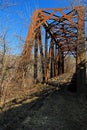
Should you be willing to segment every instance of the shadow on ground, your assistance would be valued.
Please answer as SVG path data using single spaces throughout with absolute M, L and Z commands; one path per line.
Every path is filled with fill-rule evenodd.
M 74 93 L 69 92 L 64 89 L 59 90 L 55 90 L 54 92 L 53 88 L 50 92 L 43 92 L 34 96 L 39 97 L 34 100 L 30 102 L 27 101 L 23 103 L 22 101 L 21 104 L 10 109 L 0 114 L 0 130 L 87 130 L 87 100 L 79 97 Z

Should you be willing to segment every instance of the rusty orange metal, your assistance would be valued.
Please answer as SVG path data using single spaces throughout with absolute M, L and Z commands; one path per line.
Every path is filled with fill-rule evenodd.
M 70 52 L 75 55 L 77 63 L 77 65 L 78 67 L 80 63 L 84 61 L 85 63 L 85 56 L 84 37 L 84 7 L 82 6 L 75 6 L 77 7 L 61 8 L 47 8 L 36 10 L 34 11 L 30 25 L 28 33 L 24 47 L 22 54 L 21 53 L 20 60 L 18 66 L 17 72 L 20 78 L 23 76 L 23 71 L 28 71 L 26 70 L 26 66 L 29 62 L 31 53 L 32 53 L 32 48 L 35 47 L 36 42 L 34 41 L 38 41 L 38 45 L 36 46 L 40 46 L 40 52 L 41 58 L 43 79 L 46 80 L 51 77 L 49 77 L 49 73 L 53 73 L 53 76 L 64 73 L 64 52 Z M 49 50 L 48 50 L 44 52 L 45 48 L 43 48 L 42 38 L 41 27 L 43 27 L 47 33 L 48 33 L 51 40 L 52 41 L 48 44 L 50 45 Z M 35 69 L 36 73 L 35 78 L 37 78 L 37 68 Z M 83 53 L 81 53 L 81 49 L 78 48 L 82 47 Z M 34 57 L 37 62 L 36 58 L 38 57 Z M 52 47 L 53 45 L 53 49 Z M 51 63 L 52 61 L 52 65 Z M 47 40 L 47 37 L 46 38 Z M 45 54 L 46 53 L 48 54 Z M 59 64 L 61 65 L 58 65 Z

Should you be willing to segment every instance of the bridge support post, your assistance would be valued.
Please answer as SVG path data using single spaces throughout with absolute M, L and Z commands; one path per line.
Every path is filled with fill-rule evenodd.
M 58 51 L 59 56 L 58 63 L 58 75 L 65 73 L 64 72 L 64 61 L 63 52 L 61 52 L 60 47 Z
M 40 50 L 41 60 L 42 72 L 43 79 L 42 79 L 44 83 L 45 81 L 45 67 L 44 60 L 43 47 L 42 43 L 41 30 L 39 28 L 39 42 Z
M 78 16 L 79 14 L 78 23 L 78 36 L 77 47 L 77 51 L 76 66 L 77 80 L 77 92 L 80 94 L 85 92 L 86 88 L 85 84 L 86 78 L 86 68 L 85 64 L 86 62 L 85 47 L 85 41 L 84 26 L 84 7 L 79 7 L 78 10 Z
M 45 70 L 45 80 L 49 79 L 48 78 L 48 68 L 49 68 L 47 54 L 48 56 L 48 33 L 46 29 L 45 30 L 45 68 L 44 66 Z
M 50 78 L 54 77 L 54 43 L 52 42 L 51 50 L 52 48 L 51 55 L 51 71 Z
M 57 60 L 57 47 L 55 43 L 54 50 L 54 76 L 58 76 L 57 73 L 58 69 L 57 65 L 58 67 Z
M 38 70 L 38 69 L 37 66 L 38 68 L 37 63 L 38 51 L 38 38 L 36 34 L 35 40 L 34 53 L 34 78 L 35 84 L 37 82 Z

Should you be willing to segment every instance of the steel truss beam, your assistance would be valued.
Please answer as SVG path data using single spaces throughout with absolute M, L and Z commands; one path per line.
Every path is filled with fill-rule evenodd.
M 51 78 L 60 74 L 64 73 L 64 53 L 67 52 L 67 53 L 70 52 L 73 54 L 76 59 L 76 64 L 77 80 L 77 84 L 78 88 L 81 88 L 81 86 L 85 85 L 85 51 L 84 32 L 84 7 L 80 6 L 76 6 L 78 7 L 68 8 L 51 8 L 45 9 L 35 10 L 33 15 L 28 33 L 22 54 L 21 54 L 19 63 L 17 71 L 20 79 L 23 75 L 23 71 L 27 71 L 26 68 L 26 66 L 29 62 L 33 46 L 34 48 L 34 78 L 36 82 L 38 75 L 37 59 L 38 55 L 38 46 L 40 51 L 41 61 L 42 67 L 43 81 L 48 80 L 48 78 Z M 41 32 L 41 28 L 42 26 L 45 30 L 45 49 L 42 42 L 43 36 Z M 49 43 L 49 47 L 48 49 L 48 45 Z M 83 76 L 83 77 L 81 76 L 82 74 Z M 50 38 L 50 43 L 49 41 Z M 79 84 L 80 81 L 80 86 Z

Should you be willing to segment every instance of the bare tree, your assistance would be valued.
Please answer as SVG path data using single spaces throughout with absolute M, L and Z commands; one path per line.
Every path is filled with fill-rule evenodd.
M 16 6 L 16 2 L 15 4 L 12 0 L 0 0 L 0 10 L 3 10 L 13 6 Z
M 75 0 L 74 5 L 72 4 L 73 7 L 75 5 L 80 6 L 84 6 L 85 8 L 85 21 L 87 21 L 87 1 L 85 0 Z M 72 0 L 71 1 L 72 3 Z
M 1 44 L 0 49 L 1 49 L 0 52 L 0 100 L 1 104 L 4 104 L 6 100 L 6 95 L 8 90 L 7 86 L 8 88 L 8 84 L 10 80 L 11 76 L 11 68 L 12 70 L 14 66 L 12 62 L 11 64 L 11 59 L 9 54 L 8 53 L 8 48 L 9 50 L 7 39 L 7 30 L 5 31 L 4 32 L 0 38 L 0 46 Z
M 8 89 L 7 87 L 11 77 L 11 68 L 12 70 L 14 66 L 13 64 L 15 63 L 11 63 L 11 56 L 9 55 L 9 51 L 11 47 L 10 47 L 8 43 L 9 43 L 8 40 L 8 36 L 9 28 L 8 28 L 4 26 L 5 27 L 1 30 L 0 31 L 0 107 L 1 105 L 3 109 L 4 105 L 5 102 L 7 97 L 6 98 Z M 0 3 L 0 10 L 4 10 L 3 11 L 9 7 L 10 7 L 14 6 L 14 2 L 13 4 L 10 0 L 1 0 Z
M 13 54 L 9 55 L 8 52 L 9 52 L 8 49 L 12 46 L 8 46 L 8 42 L 9 36 L 8 37 L 9 27 L 4 27 L 4 32 L 2 28 L 3 34 L 0 30 L 0 53 L 1 51 L 0 56 L 0 75 L 1 73 L 0 80 L 0 103 L 1 101 L 0 106 L 2 102 L 2 107 L 4 107 L 4 105 L 7 99 L 8 89 L 9 82 L 12 82 L 12 76 L 14 75 L 13 72 L 15 69 L 15 64 L 17 63 L 15 63 L 17 59 L 15 60 L 14 61 L 15 57 L 13 60 L 14 60 L 12 63 L 11 56 Z M 20 26 L 19 32 L 13 32 L 14 39 L 17 39 L 17 44 L 18 42 L 17 46 L 14 47 L 19 49 L 17 50 L 21 52 L 22 52 L 23 47 L 25 42 L 25 38 L 23 30 L 24 30 L 25 27 L 26 29 L 27 30 L 29 26 L 29 22 L 31 18 L 33 10 L 28 1 L 25 1 L 23 6 L 25 7 L 25 11 L 23 12 L 22 10 L 18 11 L 16 9 L 15 13 L 19 18 L 21 20 L 17 22 L 20 22 L 21 28 Z M 19 6 L 22 4 L 16 3 L 16 4 L 11 0 L 2 0 L 0 4 L 0 9 L 4 11 L 4 10 L 8 11 L 7 8 L 8 8 L 19 5 Z M 26 82 L 24 78 L 23 80 L 23 84 L 27 83 Z M 15 20 L 14 22 L 14 27 L 15 25 Z M 31 82 L 29 81 L 28 81 L 29 83 Z M 29 66 L 28 68 L 30 69 Z M 27 79 L 29 80 L 28 77 Z M 20 89 L 22 89 L 21 87 Z M 11 44 L 11 41 L 10 42 Z

